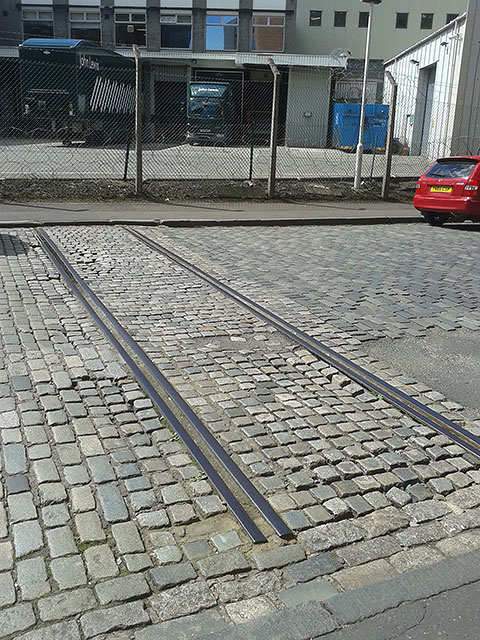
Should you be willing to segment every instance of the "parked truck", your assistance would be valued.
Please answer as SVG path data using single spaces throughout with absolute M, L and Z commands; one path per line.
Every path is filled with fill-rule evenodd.
M 125 142 L 133 129 L 135 101 L 135 76 L 133 60 L 100 47 L 86 40 L 32 38 L 19 45 L 21 102 L 22 106 L 22 122 L 27 132 L 33 135 L 59 138 L 66 146 L 77 140 L 92 143 Z
M 190 83 L 189 88 L 187 116 L 187 143 L 192 144 L 201 144 L 222 145 L 231 143 L 234 136 L 234 108 L 231 88 L 229 82 L 205 82 L 195 81 Z

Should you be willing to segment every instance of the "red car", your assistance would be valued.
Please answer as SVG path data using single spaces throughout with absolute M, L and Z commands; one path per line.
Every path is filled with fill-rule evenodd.
M 438 159 L 435 165 L 422 175 L 417 184 L 414 199 L 414 205 L 422 214 L 428 223 L 435 226 L 439 226 L 450 220 L 460 221 L 469 220 L 480 222 L 480 156 L 457 156 Z

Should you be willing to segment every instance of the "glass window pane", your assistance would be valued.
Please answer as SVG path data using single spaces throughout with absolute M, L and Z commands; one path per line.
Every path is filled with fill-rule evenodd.
M 450 178 L 468 178 L 471 174 L 478 163 L 473 160 L 459 160 L 455 161 L 447 160 L 442 162 L 440 162 L 434 165 L 425 175 L 427 177 Z
M 253 27 L 252 44 L 252 51 L 260 51 L 281 52 L 284 48 L 284 27 Z
M 207 15 L 207 25 L 210 24 L 221 24 L 222 18 L 221 16 L 217 16 Z
M 408 20 L 409 14 L 407 13 L 397 13 L 396 16 L 396 28 L 399 29 L 407 29 L 408 27 Z
M 191 49 L 192 45 L 192 30 L 191 25 L 176 25 L 161 24 L 161 48 L 187 49 Z
M 454 13 L 447 13 L 446 23 L 448 24 L 450 22 L 454 20 L 458 17 L 458 14 Z
M 310 11 L 310 26 L 321 26 L 322 22 L 322 11 Z
M 98 12 L 86 12 L 86 20 L 89 21 L 100 21 L 100 13 Z
M 23 19 L 26 20 L 35 20 L 37 17 L 37 12 L 32 10 L 24 10 L 23 13 Z
M 39 11 L 38 14 L 39 19 L 42 20 L 53 20 L 53 15 L 52 11 Z
M 432 29 L 433 25 L 433 13 L 422 13 L 421 18 L 421 23 L 420 28 L 423 29 L 428 29 L 428 30 Z
M 25 39 L 32 37 L 34 38 L 36 37 L 53 38 L 53 25 L 49 25 L 45 23 L 32 21 L 33 22 L 24 22 L 24 35 Z
M 101 39 L 101 32 L 100 28 L 92 27 L 71 27 L 71 37 L 74 39 L 82 39 L 90 41 L 100 45 Z
M 177 23 L 182 24 L 191 24 L 192 20 L 192 19 L 191 15 L 183 14 L 181 14 L 177 16 Z
M 139 46 L 145 46 L 146 42 L 146 30 L 143 26 L 139 27 L 125 24 L 116 24 L 116 44 L 119 46 L 130 46 L 135 43 Z
M 368 27 L 369 19 L 369 12 L 359 12 L 359 16 L 358 27 L 361 28 L 366 28 Z
M 236 16 L 223 16 L 223 23 L 226 24 L 238 24 L 238 17 Z
M 145 15 L 144 13 L 140 13 L 138 14 L 134 13 L 133 15 L 132 13 L 132 22 L 145 22 Z
M 129 14 L 127 13 L 119 13 L 115 14 L 115 20 L 118 22 L 128 22 L 129 20 Z
M 346 25 L 346 18 L 347 12 L 341 11 L 335 11 L 334 16 L 334 26 L 337 27 L 345 27 Z
M 227 26 L 207 25 L 206 30 L 206 50 L 236 50 L 237 46 L 238 28 L 235 26 Z
M 267 25 L 268 23 L 268 21 L 267 16 L 254 16 L 254 25 Z
M 284 24 L 284 17 L 270 17 L 270 25 L 275 26 L 283 26 Z

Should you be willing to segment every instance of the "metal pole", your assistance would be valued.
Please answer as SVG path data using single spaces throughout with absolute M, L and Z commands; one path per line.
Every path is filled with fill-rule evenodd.
M 370 2 L 369 20 L 367 34 L 365 60 L 362 95 L 362 100 L 360 117 L 359 136 L 356 152 L 356 157 L 354 183 L 354 189 L 359 191 L 361 183 L 361 178 L 363 154 L 363 140 L 365 117 L 365 110 L 367 87 L 368 68 L 369 66 L 370 48 L 372 23 L 373 15 L 374 3 Z
M 132 45 L 135 58 L 135 72 L 136 84 L 135 88 L 136 92 L 135 115 L 135 141 L 136 163 L 135 188 L 135 194 L 140 195 L 143 191 L 143 178 L 142 155 L 142 103 L 141 68 L 141 59 L 139 50 L 137 45 Z
M 250 124 L 250 154 L 249 175 L 249 181 L 252 181 L 253 177 L 253 171 L 254 149 L 254 137 L 253 120 Z
M 279 112 L 280 90 L 280 73 L 272 58 L 268 58 L 268 63 L 274 77 L 272 109 L 271 131 L 270 136 L 270 169 L 267 190 L 267 198 L 273 198 L 275 194 L 276 161 L 277 155 L 277 144 L 278 122 Z
M 385 75 L 392 88 L 392 94 L 390 102 L 390 107 L 387 133 L 386 154 L 386 164 L 382 187 L 382 198 L 387 199 L 389 195 L 393 151 L 394 131 L 398 90 L 398 85 L 390 72 L 386 71 Z

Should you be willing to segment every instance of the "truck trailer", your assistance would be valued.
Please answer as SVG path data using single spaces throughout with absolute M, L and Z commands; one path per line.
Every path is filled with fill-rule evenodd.
M 77 140 L 88 144 L 123 143 L 131 135 L 134 123 L 135 95 L 135 74 L 134 61 L 112 51 L 103 49 L 87 40 L 31 38 L 19 45 L 19 67 L 22 113 L 22 123 L 30 135 L 60 139 L 66 146 Z

